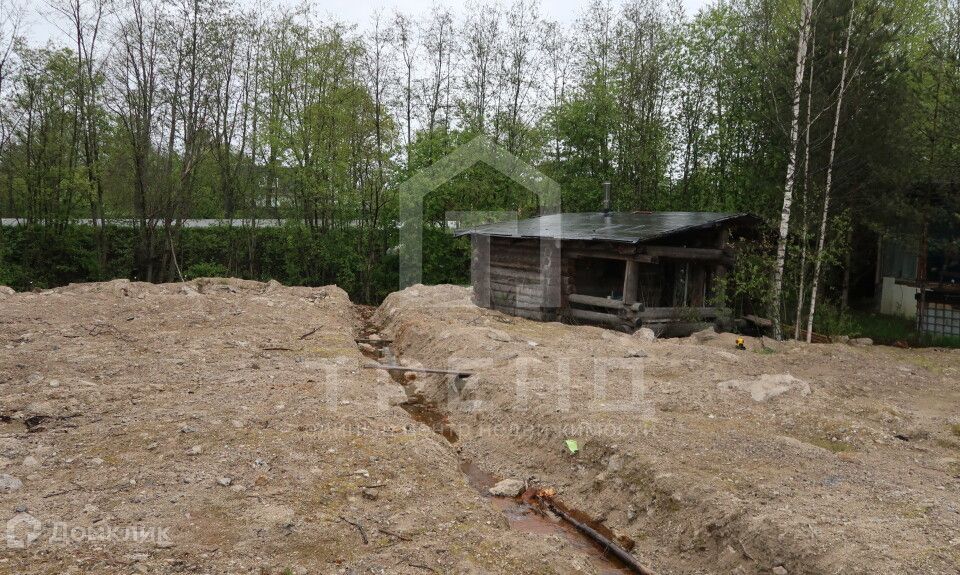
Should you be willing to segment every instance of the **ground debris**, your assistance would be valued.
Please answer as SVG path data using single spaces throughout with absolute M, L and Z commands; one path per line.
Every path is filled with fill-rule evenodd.
M 444 549 L 441 572 L 455 572 L 448 565 L 464 565 L 483 573 L 575 572 L 582 558 L 576 549 L 555 550 L 549 541 L 532 541 L 502 527 L 494 510 L 477 501 L 463 501 L 458 463 L 451 446 L 417 423 L 384 392 L 383 371 L 359 369 L 365 360 L 354 340 L 364 326 L 344 291 L 336 287 L 290 287 L 236 279 L 210 278 L 180 284 L 158 285 L 130 282 L 73 285 L 55 290 L 57 298 L 4 292 L 0 313 L 0 342 L 9 345 L 0 356 L 0 507 L 36 518 L 49 536 L 51 523 L 62 521 L 77 532 L 120 533 L 120 539 L 57 546 L 41 536 L 27 553 L 7 553 L 2 560 L 4 573 L 133 572 L 156 573 L 248 573 L 266 564 L 273 573 L 289 567 L 295 573 L 369 572 L 371 566 L 400 565 L 404 573 L 423 569 L 403 566 L 424 549 Z M 144 542 L 121 537 L 127 526 L 155 536 Z M 404 389 L 387 378 L 391 390 L 406 400 Z M 367 342 L 376 348 L 386 344 L 371 334 Z
M 389 295 L 372 319 L 409 364 L 440 365 L 455 357 L 458 365 L 470 365 L 475 374 L 455 395 L 445 378 L 428 377 L 417 381 L 416 391 L 423 400 L 439 407 L 448 427 L 462 432 L 456 446 L 460 456 L 504 477 L 526 477 L 534 471 L 543 484 L 559 486 L 565 502 L 634 537 L 637 557 L 654 557 L 656 571 L 668 573 L 907 573 L 915 575 L 956 571 L 950 554 L 925 552 L 955 538 L 953 510 L 960 508 L 960 473 L 956 455 L 960 445 L 960 394 L 949 375 L 960 372 L 960 352 L 953 350 L 908 350 L 864 345 L 822 345 L 709 332 L 696 337 L 642 342 L 643 335 L 626 336 L 596 327 L 534 322 L 475 307 L 470 289 L 453 286 L 417 286 Z M 575 457 L 561 447 L 563 438 L 575 439 L 584 448 Z M 639 342 L 646 355 L 641 362 L 627 357 Z M 490 324 L 507 335 L 491 341 Z

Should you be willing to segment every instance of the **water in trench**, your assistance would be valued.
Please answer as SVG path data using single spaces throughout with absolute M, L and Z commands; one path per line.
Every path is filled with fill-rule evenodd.
M 469 484 L 496 509 L 502 512 L 512 530 L 543 536 L 558 536 L 585 557 L 598 573 L 605 575 L 632 573 L 631 569 L 596 541 L 580 532 L 577 528 L 541 506 L 533 488 L 516 498 L 490 496 L 487 490 L 500 480 L 468 459 L 461 459 L 460 468 Z M 438 407 L 408 394 L 410 400 L 400 405 L 414 420 L 427 426 L 452 444 L 459 440 L 447 417 Z M 386 340 L 367 339 L 376 332 L 369 324 L 360 338 L 374 347 L 374 351 L 361 349 L 368 358 L 386 364 L 400 364 Z M 598 531 L 612 541 L 617 540 L 609 530 L 583 513 L 564 507 L 558 502 L 552 502 L 572 517 Z M 393 380 L 406 388 L 408 384 L 401 371 L 387 371 Z

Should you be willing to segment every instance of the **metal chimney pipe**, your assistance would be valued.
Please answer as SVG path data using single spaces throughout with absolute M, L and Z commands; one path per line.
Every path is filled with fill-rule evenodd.
M 605 215 L 609 215 L 611 208 L 611 182 L 606 181 L 602 183 L 604 196 L 603 201 L 603 211 Z

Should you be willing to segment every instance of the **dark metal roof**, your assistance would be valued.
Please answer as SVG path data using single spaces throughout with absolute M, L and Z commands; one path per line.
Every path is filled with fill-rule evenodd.
M 758 221 L 755 217 L 744 213 L 682 212 L 613 212 L 607 217 L 599 213 L 568 213 L 549 215 L 522 220 L 487 224 L 455 231 L 455 236 L 478 235 L 518 238 L 544 238 L 574 240 L 594 240 L 618 242 L 635 244 L 687 231 L 714 227 L 720 224 L 752 224 Z

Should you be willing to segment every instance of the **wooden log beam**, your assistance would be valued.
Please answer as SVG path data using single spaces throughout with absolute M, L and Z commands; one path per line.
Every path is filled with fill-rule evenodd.
M 645 254 L 638 254 L 622 253 L 611 251 L 600 251 L 572 248 L 561 249 L 564 257 L 577 258 L 604 259 L 610 259 L 624 261 L 633 261 L 641 263 L 657 263 L 658 260 L 656 256 Z
M 655 320 L 702 318 L 702 319 L 719 317 L 722 308 L 710 307 L 647 307 L 638 312 L 637 316 L 642 320 L 648 321 Z
M 538 282 L 542 280 L 542 275 L 539 269 L 531 269 L 514 267 L 502 266 L 495 264 L 490 267 L 490 274 L 495 277 L 516 278 L 525 280 Z
M 543 286 L 535 283 L 525 283 L 515 282 L 494 278 L 490 284 L 492 291 L 506 293 L 515 293 L 537 297 L 542 297 L 543 291 Z
M 566 313 L 572 318 L 593 323 L 599 323 L 616 326 L 618 327 L 628 325 L 632 323 L 617 314 L 613 314 L 569 308 Z
M 710 261 L 722 261 L 730 259 L 730 255 L 726 250 L 717 248 L 695 248 L 676 246 L 644 246 L 642 248 L 647 255 L 661 257 Z
M 642 308 L 641 304 L 635 302 L 629 305 L 625 305 L 623 301 L 601 297 L 578 294 L 568 294 L 568 300 L 572 303 L 618 310 L 628 309 L 633 311 L 637 311 Z

